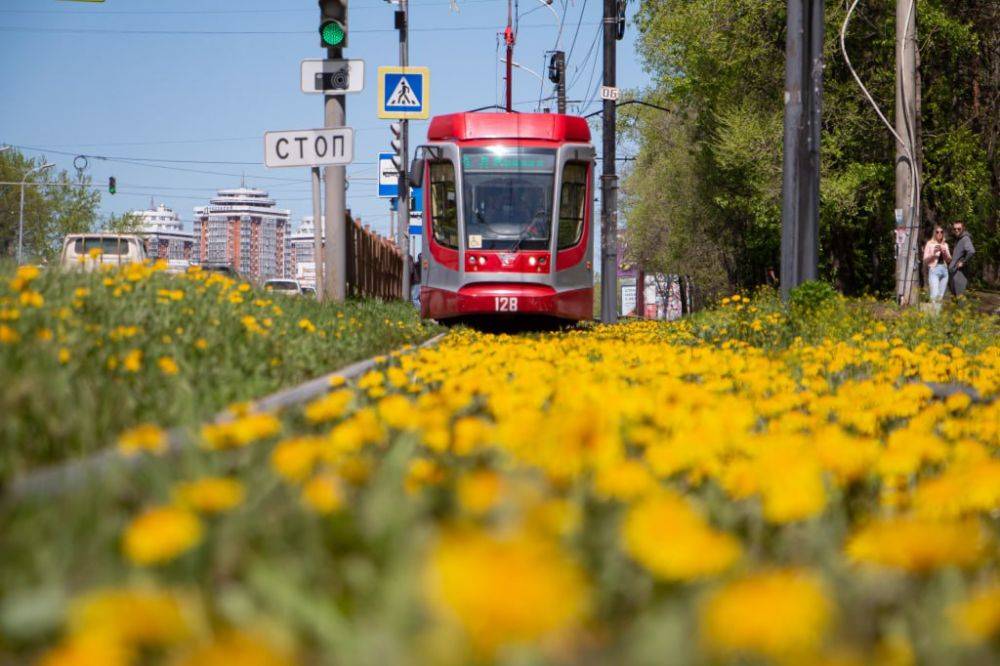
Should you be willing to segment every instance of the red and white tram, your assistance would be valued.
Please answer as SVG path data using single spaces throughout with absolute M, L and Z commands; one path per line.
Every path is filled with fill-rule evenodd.
M 488 113 L 467 112 L 434 117 L 429 127 L 427 143 L 419 148 L 412 175 L 423 186 L 424 210 L 420 291 L 421 317 L 445 320 L 474 315 L 542 315 L 567 320 L 590 319 L 593 313 L 593 179 L 595 155 L 587 122 L 581 117 L 555 114 Z

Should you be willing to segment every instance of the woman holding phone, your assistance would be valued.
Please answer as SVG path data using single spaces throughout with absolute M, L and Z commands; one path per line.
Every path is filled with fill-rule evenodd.
M 949 278 L 948 267 L 951 257 L 948 245 L 945 240 L 943 227 L 936 225 L 932 235 L 924 247 L 923 260 L 928 270 L 928 282 L 931 302 L 940 302 L 943 297 Z

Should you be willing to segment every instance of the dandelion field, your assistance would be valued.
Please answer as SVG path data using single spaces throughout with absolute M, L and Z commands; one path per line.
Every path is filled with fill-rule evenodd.
M 177 276 L 166 275 L 158 265 L 135 265 L 94 273 L 46 271 L 33 267 L 0 266 L 0 482 L 26 469 L 88 453 L 113 444 L 120 432 L 145 422 L 160 427 L 195 425 L 233 402 L 254 398 L 383 351 L 431 337 L 435 330 L 420 323 L 408 306 L 367 301 L 331 307 L 306 298 L 288 298 L 260 292 L 217 273 L 194 272 Z
M 0 651 L 45 664 L 222 664 L 343 663 L 347 664 L 602 663 L 990 664 L 1000 660 L 1000 354 L 997 320 L 957 308 L 934 318 L 838 299 L 780 305 L 772 296 L 726 299 L 721 308 L 672 324 L 639 322 L 528 336 L 485 335 L 457 328 L 434 347 L 387 355 L 376 369 L 351 382 L 334 381 L 327 395 L 278 415 L 252 413 L 237 405 L 228 423 L 205 426 L 179 455 L 162 457 L 139 436 L 120 440 L 130 454 L 149 458 L 139 473 L 105 479 L 72 495 L 2 507 Z M 924 382 L 958 383 L 977 391 L 939 399 Z

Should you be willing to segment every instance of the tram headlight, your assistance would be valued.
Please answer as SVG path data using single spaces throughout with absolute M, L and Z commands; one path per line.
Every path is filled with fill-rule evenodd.
M 531 256 L 528 260 L 529 266 L 534 267 L 537 265 L 538 261 L 535 256 Z

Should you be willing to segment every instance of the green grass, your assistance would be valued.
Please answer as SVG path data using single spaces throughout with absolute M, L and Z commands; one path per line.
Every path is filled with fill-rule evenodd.
M 27 469 L 85 454 L 114 443 L 121 431 L 147 421 L 164 427 L 196 424 L 234 402 L 253 399 L 367 357 L 427 339 L 438 329 L 421 323 L 411 305 L 396 302 L 362 301 L 334 304 L 267 294 L 212 274 L 169 275 L 143 267 L 96 273 L 45 270 L 29 281 L 15 279 L 15 266 L 0 264 L 0 426 L 0 482 Z

